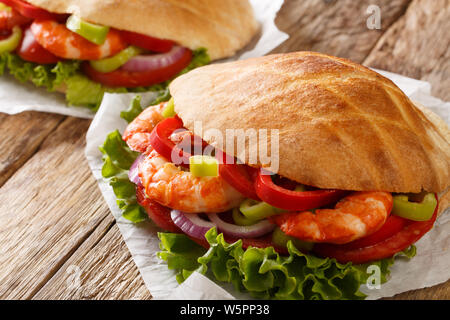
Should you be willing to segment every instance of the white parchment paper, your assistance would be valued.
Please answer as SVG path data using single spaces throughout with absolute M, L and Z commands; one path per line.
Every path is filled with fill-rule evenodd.
M 4 75 L 0 77 L 0 112 L 11 114 L 16 114 L 25 111 L 37 111 L 55 113 L 82 118 L 93 118 L 95 114 L 87 108 L 68 106 L 65 101 L 64 94 L 52 92 L 54 93 L 47 92 L 45 88 L 38 88 L 30 83 L 23 84 L 14 79 L 13 77 Z M 275 25 L 274 21 L 277 13 L 285 0 L 250 0 L 254 10 L 255 16 L 261 25 L 261 31 L 250 44 L 236 55 L 228 60 L 235 60 L 239 58 L 246 58 L 260 56 L 269 52 L 286 40 L 289 36 L 279 30 Z
M 235 292 L 230 285 L 223 284 L 219 286 L 205 276 L 195 273 L 181 285 L 177 284 L 174 272 L 170 271 L 165 263 L 157 258 L 156 254 L 159 250 L 159 241 L 156 234 L 157 230 L 150 221 L 136 226 L 122 218 L 116 203 L 116 198 L 111 188 L 102 178 L 101 173 L 102 161 L 98 146 L 102 145 L 108 133 L 117 129 L 123 132 L 127 123 L 119 117 L 120 112 L 127 108 L 134 95 L 118 95 L 108 94 L 93 121 L 87 135 L 86 157 L 104 197 L 117 221 L 119 228 L 149 290 L 155 299 L 214 299 L 251 298 L 244 294 Z M 398 259 L 392 269 L 391 279 L 379 289 L 361 288 L 365 293 L 369 295 L 369 299 L 392 296 L 405 291 L 432 286 L 447 281 L 450 277 L 450 214 L 449 210 L 438 219 L 433 230 L 417 242 L 417 256 L 410 261 Z M 450 123 L 450 103 L 432 97 L 430 93 L 431 87 L 429 83 L 378 70 L 382 74 L 394 81 L 405 93 L 415 101 L 429 108 L 444 119 L 448 123 Z M 143 103 L 154 98 L 151 94 L 143 95 Z

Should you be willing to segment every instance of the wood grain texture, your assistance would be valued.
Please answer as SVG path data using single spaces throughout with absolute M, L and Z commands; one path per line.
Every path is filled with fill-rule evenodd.
M 348 0 L 287 0 L 280 11 L 276 21 L 277 26 L 282 30 L 290 34 L 290 38 L 273 52 L 308 51 L 316 51 L 349 59 L 361 63 L 382 35 L 396 19 L 404 13 L 410 0 L 364 0 L 360 1 Z M 378 5 L 381 10 L 381 30 L 371 30 L 367 28 L 367 19 L 371 16 L 366 11 L 370 5 Z
M 74 253 L 58 271 L 33 298 L 38 300 L 47 299 L 75 299 L 79 300 L 90 299 L 105 299 L 112 300 L 135 299 L 143 300 L 150 299 L 151 295 L 145 285 L 117 226 L 112 216 L 105 205 L 106 216 L 98 227 Z
M 364 61 L 365 65 L 398 73 L 414 78 L 430 82 L 432 86 L 432 94 L 446 101 L 450 100 L 450 37 L 449 33 L 450 27 L 450 0 L 437 0 L 433 1 L 423 0 L 413 0 L 404 15 L 400 17 L 382 37 Z M 410 291 L 396 295 L 393 299 L 450 299 L 450 281 L 433 287 Z
M 17 116 L 0 115 L 0 137 L 8 137 L 8 143 L 0 144 L 6 152 L 0 153 L 0 298 L 19 299 L 150 299 L 151 295 L 146 288 L 130 254 L 89 169 L 84 156 L 84 136 L 90 121 L 28 112 Z M 450 40 L 447 32 L 436 30 L 441 26 L 448 26 L 440 10 L 431 10 L 428 17 L 429 7 L 425 4 L 435 1 L 386 0 L 366 0 L 362 1 L 340 0 L 286 0 L 277 20 L 277 25 L 292 37 L 274 52 L 305 50 L 313 50 L 341 56 L 396 72 L 407 74 L 413 70 L 415 75 L 431 82 L 436 87 L 448 80 L 448 51 L 434 55 L 433 33 L 419 29 L 426 22 L 443 40 Z M 450 299 L 450 282 L 430 288 L 422 289 L 397 295 L 392 299 Z M 368 30 L 366 24 L 368 4 L 378 4 L 382 10 L 382 30 Z M 436 0 L 435 2 L 448 6 L 448 1 Z M 427 55 L 433 55 L 433 62 L 426 61 Z M 420 47 L 421 40 L 429 46 L 429 54 L 426 46 Z M 416 51 L 425 57 L 415 58 Z M 416 30 L 414 35 L 403 29 Z M 403 62 L 410 67 L 402 67 Z
M 432 94 L 446 101 L 450 100 L 450 0 L 414 0 L 409 7 L 405 15 L 400 18 L 381 38 L 364 62 L 368 66 L 387 70 L 414 78 L 430 82 L 432 86 Z
M 21 166 L 32 156 L 42 142 L 56 127 L 64 117 L 59 115 L 34 112 L 25 112 L 15 115 L 9 116 L 0 112 L 0 130 L 1 134 L 0 145 L 0 150 L 3 150 L 0 154 L 0 186 Z
M 450 280 L 446 282 L 432 287 L 415 290 L 413 290 L 399 294 L 386 300 L 450 300 Z
M 85 134 L 90 121 L 72 118 L 68 118 L 45 139 L 39 149 L 0 189 L 0 299 L 146 299 L 151 297 L 143 282 L 117 227 L 110 229 L 115 222 L 101 194 L 84 157 Z M 77 266 L 82 273 L 80 286 L 72 286 L 68 281 L 73 277 Z M 19 126 L 29 123 L 36 125 L 33 120 L 23 117 L 15 123 Z M 21 197 L 11 197 L 11 195 L 27 195 L 27 198 Z M 38 114 L 35 121 L 41 120 Z M 34 117 L 33 112 L 27 117 Z M 10 116 L 5 119 L 13 121 Z
M 68 118 L 44 141 L 37 153 L 26 162 L 0 189 L 0 299 L 29 298 L 52 276 L 75 250 L 95 229 L 107 213 L 104 202 L 84 157 L 84 136 L 90 121 Z M 104 210 L 99 214 L 100 209 Z

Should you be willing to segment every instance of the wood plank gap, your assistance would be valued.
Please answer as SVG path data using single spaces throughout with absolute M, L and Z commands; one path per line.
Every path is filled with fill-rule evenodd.
M 0 188 L 19 170 L 26 164 L 28 160 L 32 158 L 40 149 L 45 140 L 58 128 L 67 117 L 64 116 L 60 119 L 52 130 L 42 135 L 40 138 L 41 139 L 39 143 L 31 149 L 29 153 L 23 153 L 18 155 L 18 158 L 12 165 L 4 167 L 0 167 Z M 1 161 L 7 161 L 6 164 L 9 161 L 5 159 Z M 18 147 L 21 144 L 17 144 Z M 11 171 L 10 168 L 14 168 Z M 21 143 L 20 141 L 17 143 Z M 9 116 L 12 117 L 14 116 Z
M 380 36 L 370 49 L 367 54 L 363 60 L 361 64 L 365 65 L 366 60 L 372 53 L 376 48 L 380 41 L 382 41 L 384 34 L 385 34 L 403 17 L 404 17 L 414 0 L 409 0 L 408 4 L 406 5 L 404 10 L 398 16 L 395 20 L 391 21 L 391 22 L 387 27 L 382 30 L 384 30 L 381 34 Z
M 62 126 L 64 121 L 65 121 L 70 117 L 68 116 L 63 116 L 57 124 L 49 134 L 48 133 L 39 145 L 38 150 L 37 148 L 36 152 L 40 150 L 42 145 L 47 138 L 48 137 L 56 131 Z
M 46 277 L 31 290 L 29 295 L 23 298 L 29 300 L 33 298 L 45 285 L 60 269 L 70 258 L 78 249 L 97 229 L 101 225 L 104 220 L 108 218 L 106 215 L 104 218 L 100 220 L 97 224 L 78 241 L 67 254 L 62 257 L 61 258 L 53 269 L 48 273 Z M 108 228 L 109 231 L 112 227 L 113 223 Z M 102 239 L 100 239 L 95 243 L 97 243 Z M 106 235 L 106 231 L 103 236 Z
M 405 14 L 380 38 L 376 45 L 365 59 L 363 63 L 368 66 L 400 74 L 412 78 L 431 83 L 431 95 L 446 101 L 450 100 L 450 93 L 448 89 L 450 85 L 450 37 L 447 36 L 450 29 L 450 9 L 449 0 L 437 0 L 433 1 L 413 0 Z
M 276 24 L 280 30 L 290 34 L 290 38 L 271 52 L 276 53 L 296 51 L 316 51 L 348 59 L 361 63 L 388 27 L 392 25 L 403 13 L 412 0 L 370 0 L 356 1 L 348 0 L 330 1 L 308 0 L 286 0 L 276 19 Z M 370 5 L 377 5 L 381 10 L 381 21 L 382 29 L 368 29 L 366 20 L 371 16 L 366 12 Z
M 33 298 L 37 300 L 65 300 L 69 299 L 84 300 L 101 300 L 105 299 L 124 300 L 136 299 L 145 300 L 153 298 L 146 287 L 126 245 L 113 216 L 109 213 L 107 217 L 97 229 L 60 269 Z

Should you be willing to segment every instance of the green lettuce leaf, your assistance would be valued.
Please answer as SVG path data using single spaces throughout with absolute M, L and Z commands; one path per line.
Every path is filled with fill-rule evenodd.
M 58 90 L 65 91 L 68 105 L 77 106 L 84 106 L 96 111 L 100 105 L 105 92 L 117 93 L 155 91 L 161 91 L 164 98 L 169 97 L 167 87 L 170 81 L 147 87 L 143 87 L 130 89 L 124 88 L 112 88 L 104 86 L 91 80 L 80 71 L 80 61 L 72 60 L 63 61 L 50 65 L 42 65 L 24 61 L 17 54 L 7 52 L 0 54 L 0 77 L 7 71 L 18 80 L 22 82 L 30 81 L 37 86 L 46 88 L 49 92 Z M 206 49 L 202 48 L 193 52 L 193 58 L 191 62 L 178 76 L 191 70 L 211 62 Z
M 205 236 L 211 247 L 206 250 L 183 234 L 159 233 L 161 251 L 157 255 L 167 262 L 169 268 L 177 271 L 177 280 L 181 283 L 195 271 L 205 274 L 208 272 L 219 281 L 232 283 L 237 290 L 245 291 L 257 298 L 268 299 L 362 299 L 366 297 L 360 290 L 361 285 L 365 284 L 370 275 L 367 271 L 370 265 L 379 266 L 381 283 L 387 282 L 390 273 L 389 269 L 395 261 L 395 257 L 361 265 L 341 264 L 334 259 L 322 258 L 300 252 L 292 243 L 288 242 L 289 256 L 280 256 L 271 248 L 253 248 L 243 249 L 241 240 L 230 244 L 213 228 Z M 100 149 L 103 154 L 102 174 L 112 187 L 117 199 L 117 204 L 122 211 L 123 217 L 135 223 L 139 223 L 148 219 L 146 212 L 137 202 L 135 194 L 135 185 L 128 180 L 128 171 L 138 154 L 130 150 L 117 130 L 109 134 Z M 139 97 L 132 102 L 128 116 L 130 121 L 134 119 L 133 114 L 139 114 L 141 107 Z M 409 249 L 396 255 L 411 258 L 416 254 L 415 247 L 411 245 Z
M 38 87 L 44 87 L 49 91 L 62 90 L 66 92 L 66 100 L 69 105 L 80 106 L 85 106 L 95 110 L 100 105 L 104 92 L 109 91 L 118 91 L 115 89 L 109 89 L 91 81 L 79 71 L 81 62 L 73 60 L 63 61 L 59 62 L 55 65 L 41 65 L 34 63 L 24 61 L 18 55 L 11 53 L 2 53 L 0 56 L 0 75 L 7 71 L 19 81 L 22 82 L 30 81 Z
M 165 233 L 157 233 L 161 241 L 158 256 L 168 264 L 168 268 L 177 271 L 177 279 L 180 283 L 184 281 L 195 271 L 212 276 L 219 281 L 230 283 L 238 290 L 247 292 L 254 297 L 265 299 L 363 299 L 367 296 L 359 290 L 369 279 L 368 267 L 374 265 L 379 267 L 381 284 L 388 280 L 391 268 L 397 256 L 412 258 L 416 253 L 414 245 L 392 258 L 361 265 L 341 264 L 334 259 L 322 258 L 300 252 L 292 242 L 288 242 L 288 256 L 281 256 L 271 248 L 242 248 L 242 242 L 228 243 L 224 240 L 223 234 L 218 234 L 214 227 L 205 236 L 211 247 L 206 250 L 183 234 Z M 135 194 L 135 185 L 128 180 L 128 171 L 138 154 L 130 150 L 117 131 L 111 132 L 100 149 L 103 154 L 102 176 L 109 181 L 117 198 L 118 205 L 126 219 L 136 223 L 149 219 L 144 209 L 138 205 Z M 130 123 L 143 109 L 140 96 L 136 96 L 127 110 L 121 113 L 122 118 Z M 170 96 L 167 90 L 160 92 L 159 98 L 148 105 L 152 105 L 169 99 Z
M 130 104 L 129 108 L 126 110 L 121 112 L 120 117 L 125 120 L 129 123 L 133 121 L 143 110 L 142 106 L 141 105 L 141 97 L 142 96 L 139 95 L 135 96 Z
M 65 79 L 64 83 L 66 87 L 66 100 L 69 105 L 78 106 L 85 106 L 95 111 L 99 108 L 105 92 L 114 93 L 125 93 L 129 90 L 125 88 L 108 88 L 98 83 L 91 80 L 81 73 L 78 72 L 72 76 Z
M 144 209 L 137 204 L 135 185 L 128 179 L 128 173 L 131 166 L 139 154 L 132 151 L 122 139 L 120 132 L 117 130 L 108 135 L 103 145 L 99 148 L 103 155 L 103 159 L 104 163 L 102 169 L 102 175 L 109 183 L 113 189 L 113 191 L 117 198 L 117 203 L 122 212 L 123 217 L 135 223 L 138 223 L 147 220 L 147 215 Z
M 159 257 L 167 262 L 169 268 L 177 270 L 177 281 L 182 282 L 195 271 L 205 274 L 209 271 L 218 281 L 232 283 L 237 290 L 247 292 L 254 297 L 264 299 L 317 299 L 321 300 L 338 299 L 363 299 L 367 296 L 359 290 L 361 285 L 365 284 L 370 275 L 366 269 L 371 265 L 379 266 L 381 283 L 387 282 L 389 274 L 389 267 L 394 263 L 395 257 L 361 265 L 341 264 L 334 259 L 318 257 L 300 252 L 290 240 L 288 244 L 289 256 L 281 256 L 271 247 L 262 249 L 250 247 L 244 251 L 241 240 L 231 244 L 226 242 L 222 234 L 217 234 L 216 228 L 212 228 L 205 236 L 210 245 L 208 250 L 203 248 L 182 234 L 162 233 L 157 234 L 161 241 L 160 247 L 162 251 L 158 253 Z M 397 255 L 409 258 L 415 255 L 415 246 Z
M 144 109 L 141 104 L 141 97 L 142 96 L 139 95 L 135 96 L 130 104 L 129 108 L 125 110 L 120 113 L 120 117 L 129 123 L 133 121 Z M 158 95 L 157 96 L 149 105 L 155 105 L 160 103 L 166 101 L 170 100 L 171 96 L 169 91 L 168 88 L 165 90 L 159 91 Z
M 108 135 L 104 143 L 99 148 L 103 155 L 102 177 L 110 183 L 117 198 L 117 203 L 122 212 L 123 217 L 135 223 L 146 221 L 148 217 L 144 209 L 137 203 L 135 185 L 128 179 L 128 173 L 131 166 L 139 154 L 131 150 L 128 146 L 122 139 L 120 132 L 117 130 Z M 130 103 L 130 107 L 126 110 L 121 112 L 121 117 L 130 122 L 143 111 L 141 104 L 141 96 L 137 95 Z M 154 105 L 166 94 L 163 90 L 154 102 L 153 100 L 149 105 Z

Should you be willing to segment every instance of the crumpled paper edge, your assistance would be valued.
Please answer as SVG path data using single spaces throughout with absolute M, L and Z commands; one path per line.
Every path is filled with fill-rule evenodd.
M 107 134 L 116 129 L 123 132 L 127 123 L 120 118 L 120 112 L 126 109 L 135 94 L 107 94 L 87 134 L 87 144 L 85 152 L 89 165 L 107 203 L 117 221 L 118 226 L 147 287 L 155 299 L 215 299 L 229 299 L 233 297 L 241 299 L 250 299 L 249 295 L 235 291 L 230 285 L 225 283 L 218 285 L 212 280 L 200 274 L 195 273 L 192 279 L 179 285 L 176 280 L 174 271 L 168 269 L 166 263 L 158 258 L 156 254 L 159 250 L 158 228 L 151 222 L 147 222 L 135 225 L 121 217 L 121 213 L 116 203 L 116 199 L 111 187 L 102 177 L 101 168 L 103 164 L 98 147 L 103 144 Z M 377 299 L 383 297 L 390 297 L 399 293 L 416 289 L 433 286 L 446 281 L 450 278 L 450 239 L 448 230 L 450 230 L 450 210 L 446 210 L 438 220 L 433 230 L 425 236 L 416 244 L 418 253 L 411 261 L 398 259 L 392 268 L 391 277 L 389 281 L 381 286 L 381 290 L 375 289 L 369 290 L 363 286 L 361 290 L 369 295 L 368 299 Z M 408 78 L 387 72 L 376 70 L 391 79 L 415 101 L 423 104 L 448 121 L 450 113 L 450 104 L 430 96 L 431 87 L 429 83 Z M 142 95 L 143 105 L 155 98 L 155 94 L 147 93 Z M 415 283 L 404 280 L 412 277 Z M 439 273 L 432 270 L 439 268 Z
M 21 83 L 13 77 L 5 72 L 4 76 L 0 76 L 0 112 L 12 115 L 27 111 L 34 111 L 51 113 L 65 115 L 85 119 L 91 119 L 96 115 L 93 111 L 87 108 L 83 107 L 67 106 L 66 104 L 64 95 L 59 92 L 50 92 L 43 88 L 39 88 L 29 82 Z

